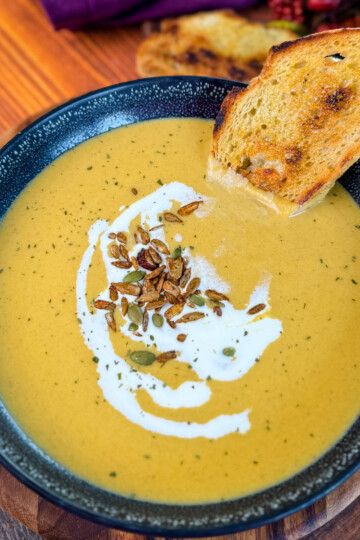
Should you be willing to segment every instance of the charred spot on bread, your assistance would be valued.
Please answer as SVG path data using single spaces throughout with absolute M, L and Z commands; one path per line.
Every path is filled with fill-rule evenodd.
M 262 68 L 263 64 L 264 63 L 257 59 L 253 59 L 248 62 L 249 67 L 255 71 L 260 71 Z
M 199 63 L 199 58 L 196 52 L 190 51 L 186 51 L 184 54 L 185 61 L 190 64 L 193 65 Z
M 276 53 L 283 51 L 290 47 L 292 43 L 292 41 L 286 41 L 278 45 L 276 45 L 271 48 L 271 52 Z
M 217 58 L 217 54 L 210 50 L 204 48 L 200 48 L 199 52 L 206 58 L 214 60 Z
M 246 89 L 242 87 L 233 87 L 232 89 L 226 97 L 222 104 L 219 112 L 216 119 L 213 132 L 214 136 L 220 131 L 224 123 L 230 107 L 235 100 L 239 93 L 243 92 Z
M 347 107 L 351 98 L 352 92 L 351 88 L 347 87 L 340 87 L 334 91 L 336 92 L 327 95 L 325 99 L 325 107 L 329 110 L 333 112 L 338 112 L 344 108 Z
M 226 109 L 222 107 L 217 115 L 213 131 L 214 135 L 218 132 L 219 132 L 225 120 L 226 114 Z
M 316 184 L 303 195 L 296 201 L 300 206 L 302 205 L 310 199 L 325 185 L 325 181 L 320 181 Z
M 285 156 L 285 160 L 288 165 L 295 165 L 301 160 L 302 156 L 302 150 L 297 146 L 293 147 L 286 150 Z
M 246 74 L 245 70 L 244 70 L 240 68 L 235 65 L 230 65 L 228 71 L 230 77 L 236 80 L 244 80 Z
M 276 193 L 280 191 L 282 184 L 282 175 L 273 168 L 257 168 L 251 175 L 251 183 L 257 187 L 264 191 Z

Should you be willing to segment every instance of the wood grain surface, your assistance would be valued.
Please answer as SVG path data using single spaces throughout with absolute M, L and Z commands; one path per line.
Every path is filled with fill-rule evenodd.
M 65 30 L 54 32 L 38 0 L 0 0 L 0 146 L 38 114 L 80 94 L 108 85 L 137 78 L 134 61 L 136 49 L 142 38 L 140 27 L 132 27 L 72 32 Z M 0 540 L 33 540 L 41 538 L 52 540 L 145 540 L 145 537 L 107 529 L 76 517 L 56 507 L 24 486 L 0 466 Z M 304 510 L 268 526 L 226 537 L 230 540 L 303 540 L 360 540 L 360 471 L 325 498 Z M 249 15 L 253 18 L 262 18 L 268 16 L 257 10 Z

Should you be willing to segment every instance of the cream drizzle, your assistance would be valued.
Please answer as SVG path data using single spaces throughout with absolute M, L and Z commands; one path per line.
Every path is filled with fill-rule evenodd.
M 249 410 L 229 415 L 220 415 L 203 424 L 192 422 L 179 422 L 152 415 L 141 408 L 136 398 L 136 392 L 140 386 L 148 393 L 157 405 L 170 409 L 201 407 L 211 398 L 211 391 L 207 380 L 229 381 L 238 379 L 245 375 L 261 356 L 266 347 L 280 336 L 282 330 L 281 321 L 266 316 L 261 319 L 247 313 L 249 307 L 262 303 L 266 306 L 262 314 L 269 310 L 269 291 L 271 276 L 265 275 L 250 297 L 248 306 L 238 311 L 227 301 L 221 319 L 206 306 L 198 309 L 206 314 L 204 318 L 191 323 L 191 331 L 185 342 L 181 343 L 176 340 L 178 333 L 189 333 L 189 324 L 181 323 L 177 325 L 177 331 L 170 330 L 166 324 L 161 329 L 154 326 L 150 318 L 148 331 L 141 336 L 136 336 L 124 325 L 121 331 L 139 343 L 139 350 L 153 344 L 152 335 L 159 351 L 175 350 L 179 352 L 178 361 L 188 363 L 202 381 L 187 381 L 174 390 L 149 373 L 142 373 L 131 368 L 125 360 L 116 355 L 110 339 L 103 311 L 99 310 L 92 314 L 88 310 L 86 299 L 87 274 L 99 237 L 101 250 L 106 270 L 108 283 L 121 281 L 128 271 L 114 268 L 108 255 L 109 233 L 121 231 L 128 232 L 131 222 L 140 215 L 141 223 L 148 228 L 158 225 L 158 214 L 171 209 L 173 202 L 177 201 L 183 205 L 198 199 L 205 200 L 200 212 L 201 217 L 213 208 L 213 201 L 199 195 L 191 188 L 176 182 L 162 186 L 155 192 L 133 204 L 128 208 L 121 207 L 119 216 L 109 227 L 106 221 L 99 220 L 89 228 L 89 245 L 82 259 L 77 278 L 77 309 L 81 330 L 86 344 L 98 359 L 99 384 L 106 400 L 129 420 L 152 432 L 183 438 L 205 437 L 215 439 L 234 432 L 244 433 L 250 429 Z M 227 294 L 231 288 L 217 274 L 215 268 L 203 257 L 191 257 L 191 253 L 187 251 L 183 254 L 189 257 L 194 276 L 201 275 L 201 289 L 214 288 Z M 221 351 L 228 346 L 234 347 L 236 351 L 234 359 L 224 356 Z M 151 237 L 165 240 L 164 229 L 157 229 Z M 109 299 L 108 288 L 98 295 L 103 299 Z M 143 246 L 137 245 L 130 254 L 135 256 Z M 192 310 L 186 306 L 182 315 Z M 133 301 L 134 297 L 128 297 L 129 301 Z M 197 210 L 194 215 L 199 217 Z

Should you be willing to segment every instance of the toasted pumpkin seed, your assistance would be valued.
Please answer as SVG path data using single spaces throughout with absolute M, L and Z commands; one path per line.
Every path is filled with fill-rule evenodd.
M 146 273 L 144 271 L 136 270 L 129 273 L 123 278 L 123 282 L 126 283 L 134 283 L 140 281 L 144 278 Z
M 186 297 L 190 296 L 193 293 L 198 289 L 200 282 L 200 278 L 196 277 L 195 277 L 188 283 L 186 291 Z
M 256 305 L 248 310 L 247 312 L 249 315 L 253 315 L 258 313 L 262 311 L 266 308 L 266 305 L 262 303 L 257 305 Z
M 128 301 L 126 297 L 122 297 L 121 300 L 121 305 L 122 315 L 125 316 L 127 312 L 128 306 Z
M 137 324 L 131 323 L 129 326 L 129 330 L 131 331 L 135 331 L 134 332 L 138 330 L 138 328 L 139 328 Z
M 156 358 L 155 354 L 149 351 L 134 351 L 129 354 L 131 360 L 135 363 L 136 363 L 140 365 L 151 365 L 156 359 Z
M 174 304 L 178 304 L 180 300 L 177 297 L 170 293 L 166 291 L 164 291 L 165 295 L 166 298 L 169 303 Z
M 152 241 L 151 239 L 151 244 L 161 253 L 167 255 L 171 254 L 166 244 L 162 241 L 158 239 L 153 239 Z
M 181 256 L 182 250 L 181 246 L 179 246 L 175 248 L 172 254 L 173 259 L 177 259 Z
M 203 201 L 195 201 L 193 202 L 188 204 L 178 209 L 178 214 L 182 216 L 186 216 L 194 212 L 199 206 L 199 205 L 203 203 Z
M 146 277 L 147 280 L 149 280 L 153 279 L 161 274 L 164 269 L 165 269 L 165 265 L 163 265 L 161 266 L 149 273 Z
M 224 301 L 229 301 L 229 298 L 225 295 L 224 294 L 214 290 L 209 289 L 205 291 L 205 295 L 208 297 L 213 300 Z
M 140 226 L 138 226 L 137 229 L 138 236 L 140 237 L 140 240 L 143 245 L 145 245 L 149 243 L 150 241 L 150 236 L 148 232 L 143 228 Z
M 162 290 L 166 275 L 165 272 L 160 276 L 158 283 L 156 285 L 156 289 L 159 293 Z
M 189 301 L 198 306 L 204 306 L 205 302 L 204 298 L 201 297 L 196 294 L 191 294 L 189 297 Z
M 164 320 L 162 316 L 162 315 L 155 313 L 152 317 L 152 321 L 155 327 L 160 328 L 163 326 Z
M 157 355 L 156 360 L 163 363 L 176 358 L 177 356 L 177 355 L 176 351 L 170 351 Z
M 205 317 L 205 314 L 200 312 L 193 312 L 184 315 L 178 319 L 177 318 L 176 323 L 186 323 L 198 320 Z
M 155 290 L 151 290 L 149 291 L 144 293 L 136 299 L 136 301 L 137 303 L 142 302 L 150 302 L 158 300 L 160 296 L 160 293 Z
M 133 256 L 131 256 L 131 260 L 132 264 L 136 271 L 137 270 L 139 269 L 139 266 L 135 257 Z
M 191 268 L 186 268 L 188 269 L 185 269 L 180 279 L 180 280 L 179 284 L 181 288 L 185 288 L 185 287 L 189 280 L 191 275 Z
M 119 259 L 120 255 L 119 246 L 116 244 L 112 244 L 110 247 L 110 252 L 113 258 L 118 259 Z
M 116 331 L 116 325 L 114 316 L 113 312 L 108 312 L 105 314 L 105 318 L 108 325 L 115 333 Z
M 155 249 L 151 246 L 149 248 L 149 252 L 153 260 L 156 264 L 161 264 L 162 260 L 161 256 L 159 255 Z
M 140 307 L 136 304 L 135 303 L 131 303 L 128 307 L 127 314 L 130 320 L 135 324 L 139 326 L 142 323 L 143 319 L 143 314 Z
M 114 286 L 121 294 L 127 294 L 133 296 L 137 296 L 141 293 L 141 289 L 140 285 L 130 284 L 132 283 L 128 283 L 116 282 L 118 283 L 114 283 L 110 284 Z
M 125 260 L 129 261 L 129 256 L 128 251 L 123 244 L 119 246 L 119 251 L 121 255 Z
M 164 215 L 165 220 L 169 222 L 183 223 L 183 222 L 179 217 L 174 214 L 170 212 L 165 212 Z
M 150 232 L 151 230 L 151 232 L 160 228 L 162 228 L 165 226 L 162 224 L 155 226 L 149 229 Z
M 147 311 L 145 310 L 143 315 L 142 326 L 143 331 L 146 332 L 148 327 L 149 320 L 149 316 Z
M 118 241 L 121 243 L 126 244 L 127 242 L 127 238 L 125 234 L 121 232 L 118 232 L 116 236 Z
M 163 290 L 175 296 L 175 297 L 179 296 L 180 292 L 179 288 L 170 281 L 166 280 L 163 284 Z
M 112 285 L 110 285 L 109 290 L 110 301 L 114 301 L 118 300 L 118 292 L 114 286 Z
M 235 348 L 231 347 L 227 347 L 223 349 L 222 352 L 225 356 L 232 357 L 235 355 Z
M 155 309 L 161 308 L 166 302 L 167 301 L 163 298 L 159 298 L 159 300 L 153 301 L 146 304 L 146 308 L 144 308 L 148 311 Z
M 124 269 L 128 269 L 131 268 L 132 264 L 130 261 L 124 261 L 118 260 L 120 261 L 115 261 L 111 263 L 114 266 L 118 268 Z
M 99 299 L 97 300 L 95 300 L 93 304 L 96 309 L 105 309 L 110 311 L 114 310 L 116 306 L 114 306 L 116 305 L 112 302 L 107 301 Z
M 167 258 L 166 262 L 168 267 L 169 273 L 171 278 L 176 281 L 181 277 L 183 270 L 183 262 L 181 257 L 176 258 L 178 259 L 168 258 Z
M 184 307 L 185 303 L 183 301 L 182 303 L 178 303 L 173 305 L 169 308 L 166 310 L 164 314 L 166 319 L 169 320 L 173 318 L 175 316 L 181 313 Z
M 153 291 L 155 290 L 155 286 L 153 282 L 151 280 L 145 279 L 144 283 L 143 284 L 143 293 Z

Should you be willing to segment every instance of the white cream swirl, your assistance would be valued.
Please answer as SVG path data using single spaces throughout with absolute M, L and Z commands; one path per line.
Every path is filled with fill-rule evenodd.
M 97 242 L 100 236 L 100 246 L 106 270 L 108 283 L 121 281 L 128 271 L 113 267 L 108 252 L 108 236 L 111 232 L 128 231 L 131 223 L 137 216 L 149 228 L 158 225 L 158 214 L 172 208 L 173 200 L 183 205 L 201 198 L 204 202 L 198 215 L 204 216 L 213 206 L 212 201 L 200 196 L 191 188 L 176 182 L 162 186 L 155 192 L 126 208 L 122 207 L 119 216 L 110 226 L 104 221 L 97 221 L 89 230 L 89 246 L 82 259 L 77 278 L 77 311 L 82 333 L 86 344 L 98 359 L 99 384 L 106 399 L 129 420 L 152 432 L 183 438 L 193 438 L 202 436 L 213 439 L 235 432 L 244 433 L 250 429 L 249 410 L 229 415 L 220 415 L 203 424 L 192 422 L 180 422 L 152 415 L 141 408 L 135 395 L 139 388 L 145 389 L 157 405 L 170 409 L 200 407 L 212 397 L 208 380 L 231 381 L 244 376 L 260 357 L 267 346 L 278 338 L 282 330 L 280 321 L 267 316 L 260 319 L 255 315 L 248 315 L 249 307 L 259 304 L 265 304 L 264 314 L 269 308 L 269 289 L 271 277 L 267 275 L 255 289 L 243 310 L 236 310 L 228 301 L 220 318 L 206 306 L 197 308 L 205 313 L 205 317 L 191 323 L 191 333 L 183 343 L 176 340 L 178 333 L 188 333 L 188 325 L 180 322 L 175 333 L 166 324 L 161 328 L 154 327 L 150 317 L 148 331 L 140 336 L 134 336 L 127 326 L 120 327 L 122 332 L 141 344 L 143 349 L 156 343 L 158 351 L 175 350 L 179 352 L 178 361 L 188 363 L 201 380 L 200 382 L 188 381 L 173 389 L 149 373 L 143 373 L 134 369 L 114 352 L 103 312 L 90 313 L 87 306 L 86 297 L 87 274 Z M 214 288 L 227 293 L 230 288 L 217 274 L 215 268 L 202 257 L 191 257 L 191 252 L 185 252 L 195 275 L 201 276 L 201 289 Z M 226 347 L 233 347 L 236 351 L 233 359 L 223 355 L 222 350 Z M 154 238 L 165 240 L 163 229 L 154 231 Z M 108 288 L 98 295 L 103 299 L 109 299 Z M 136 246 L 131 254 L 135 256 L 142 246 Z M 189 312 L 191 308 L 185 307 L 183 314 Z

